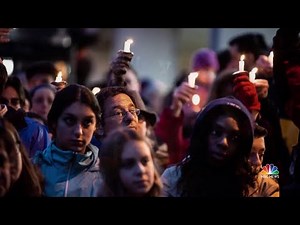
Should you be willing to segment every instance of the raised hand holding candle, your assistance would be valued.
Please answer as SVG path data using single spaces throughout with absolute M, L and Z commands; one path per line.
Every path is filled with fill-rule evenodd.
M 190 87 L 194 88 L 195 86 L 195 80 L 198 76 L 198 72 L 193 72 L 189 74 L 188 77 L 188 83 Z
M 133 40 L 131 39 L 129 39 L 125 41 L 124 46 L 124 52 L 132 52 L 130 50 L 130 46 L 133 42 Z
M 271 67 L 273 67 L 273 61 L 274 55 L 273 51 L 271 51 L 268 57 L 268 59 L 270 63 Z
M 244 63 L 245 55 L 242 54 L 240 57 L 239 66 L 239 71 L 244 71 Z
M 54 82 L 51 82 L 51 84 L 55 86 L 56 90 L 58 91 L 64 88 L 65 86 L 66 88 L 67 82 L 62 79 L 62 73 L 63 72 L 59 71 Z
M 249 78 L 250 82 L 254 83 L 254 81 L 256 77 L 256 73 L 258 69 L 256 68 L 258 67 L 254 67 L 250 72 L 249 74 Z

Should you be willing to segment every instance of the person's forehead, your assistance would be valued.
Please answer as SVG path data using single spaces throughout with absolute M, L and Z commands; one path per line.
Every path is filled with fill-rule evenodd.
M 132 99 L 131 98 L 131 97 L 124 93 L 119 93 L 119 94 L 112 96 L 108 97 L 105 102 L 105 105 L 116 105 L 124 103 L 133 103 L 131 104 L 135 105 Z

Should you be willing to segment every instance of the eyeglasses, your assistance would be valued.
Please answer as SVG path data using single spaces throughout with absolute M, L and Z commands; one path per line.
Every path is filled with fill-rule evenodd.
M 9 99 L 2 97 L 0 97 L 0 104 L 10 105 L 14 106 L 18 106 L 20 103 L 20 99 L 18 98 L 13 98 Z
M 129 109 L 129 111 L 127 111 L 123 109 L 116 109 L 109 115 L 104 118 L 111 117 L 115 117 L 119 119 L 120 120 L 124 119 L 125 115 L 126 117 L 129 112 L 132 116 L 137 117 L 138 117 L 139 114 L 140 116 L 140 109 L 134 108 L 133 109 Z

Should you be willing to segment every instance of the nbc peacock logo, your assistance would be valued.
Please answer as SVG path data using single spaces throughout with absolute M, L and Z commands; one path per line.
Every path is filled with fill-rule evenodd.
M 279 178 L 279 171 L 276 165 L 275 167 L 274 164 L 266 164 L 266 165 L 262 167 L 261 175 L 265 178 L 268 177 L 275 178 Z

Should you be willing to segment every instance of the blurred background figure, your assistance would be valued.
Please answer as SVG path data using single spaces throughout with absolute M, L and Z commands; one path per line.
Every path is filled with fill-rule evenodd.
M 278 177 L 271 177 L 273 176 L 277 176 L 277 174 L 268 175 L 263 169 L 263 162 L 264 154 L 266 150 L 264 138 L 267 134 L 267 130 L 255 123 L 254 134 L 254 138 L 251 153 L 250 151 L 249 162 L 252 168 L 252 171 L 255 176 L 255 180 L 253 184 L 249 186 L 249 197 L 280 197 L 280 188 L 278 182 Z
M 42 84 L 33 88 L 30 92 L 30 103 L 31 107 L 30 108 L 30 112 L 34 113 L 40 116 L 46 125 L 47 123 L 47 117 L 50 110 L 55 97 L 56 91 L 56 89 L 50 84 Z
M 0 28 L 0 43 L 6 43 L 10 41 L 10 36 L 9 38 L 10 32 L 14 29 L 12 28 Z
M 149 109 L 154 111 L 159 115 L 160 115 L 163 108 L 163 100 L 165 96 L 165 94 L 166 86 L 161 82 L 156 80 L 150 79 L 142 79 L 141 84 L 141 96 L 145 104 Z
M 214 82 L 219 65 L 216 53 L 210 49 L 205 48 L 203 49 L 199 49 L 191 56 L 191 71 L 199 73 L 195 81 L 195 87 L 190 87 L 187 81 L 187 76 L 182 79 L 180 84 L 173 90 L 171 104 L 165 107 L 162 112 L 159 120 L 155 128 L 155 133 L 159 139 L 167 143 L 168 149 L 170 156 L 170 164 L 174 164 L 180 162 L 186 155 L 192 128 L 194 125 L 197 114 L 207 102 L 207 99 L 210 92 L 211 86 Z M 198 95 L 200 101 L 196 102 L 192 102 L 193 95 Z
M 53 63 L 49 61 L 39 61 L 33 63 L 29 65 L 25 72 L 26 72 L 27 87 L 24 87 L 29 91 L 30 91 L 35 87 L 41 84 L 49 84 L 54 81 L 58 73 L 58 71 Z
M 236 72 L 238 69 L 239 61 L 242 54 L 245 55 L 245 70 L 247 71 L 251 71 L 254 66 L 255 68 L 256 61 L 259 57 L 261 55 L 268 55 L 270 50 L 270 49 L 267 44 L 263 35 L 259 33 L 245 33 L 247 34 L 242 34 L 232 38 L 229 42 L 229 50 L 231 54 L 231 59 L 235 62 L 234 65 L 236 65 Z
M 0 63 L 0 94 L 2 93 L 5 87 L 6 81 L 7 83 L 8 76 L 6 68 L 4 64 L 2 63 Z M 7 108 L 5 104 L 1 103 L 0 104 L 0 117 L 3 117 L 6 112 L 7 112 Z
M 39 170 L 32 164 L 17 132 L 13 125 L 6 120 L 2 118 L 0 120 L 0 152 L 3 163 L 1 166 L 0 191 L 0 196 L 13 197 L 42 197 L 43 182 L 43 178 Z M 7 170 L 7 158 L 9 162 L 9 174 L 10 175 L 6 174 Z M 6 186 L 6 192 L 3 191 Z M 9 175 L 10 179 L 7 179 Z
M 6 104 L 6 105 L 11 107 L 16 110 L 23 108 L 25 105 L 25 91 L 18 77 L 13 76 L 9 76 L 4 89 L 1 94 L 0 103 L 2 104 Z
M 291 29 L 283 28 L 279 28 L 276 33 L 273 39 L 274 61 L 274 76 L 277 93 L 280 104 L 288 119 L 290 119 L 299 130 L 300 128 L 300 88 L 300 62 L 299 35 L 300 29 L 298 28 Z M 299 145 L 300 136 L 298 132 L 297 143 L 293 146 L 291 156 L 291 162 L 289 170 L 292 179 L 286 186 L 282 187 L 282 197 L 300 197 L 300 143 Z

